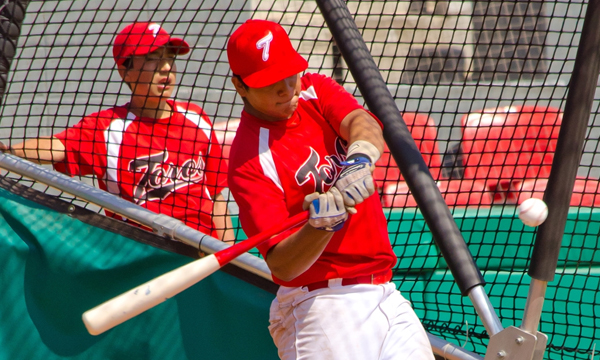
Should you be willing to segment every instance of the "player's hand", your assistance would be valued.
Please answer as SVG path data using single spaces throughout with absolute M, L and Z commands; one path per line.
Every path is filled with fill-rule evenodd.
M 328 192 L 320 194 L 315 192 L 306 196 L 303 205 L 304 210 L 309 209 L 310 216 L 308 221 L 310 225 L 319 230 L 329 231 L 331 232 L 340 230 L 348 217 L 343 198 L 339 191 L 333 186 Z
M 375 192 L 375 187 L 371 172 L 372 165 L 371 161 L 368 157 L 361 154 L 357 154 L 340 163 L 345 167 L 340 174 L 334 186 L 341 192 L 346 207 L 353 213 L 350 208 L 353 210 L 354 206 L 361 203 Z

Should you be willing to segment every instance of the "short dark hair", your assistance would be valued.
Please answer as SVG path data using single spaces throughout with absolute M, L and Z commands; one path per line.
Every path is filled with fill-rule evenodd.
M 237 78 L 241 83 L 243 87 L 247 90 L 249 89 L 249 86 L 245 83 L 241 77 L 242 76 L 236 75 L 238 74 L 233 74 L 233 77 Z
M 126 59 L 125 59 L 122 64 L 126 69 L 130 69 L 132 61 L 132 58 L 130 57 Z

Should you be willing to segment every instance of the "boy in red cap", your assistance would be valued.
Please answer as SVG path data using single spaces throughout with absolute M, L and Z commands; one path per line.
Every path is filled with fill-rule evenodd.
M 309 73 L 299 76 L 309 65 L 294 49 L 284 29 L 271 21 L 249 20 L 235 31 L 229 40 L 227 50 L 235 88 L 244 101 L 244 108 L 230 154 L 229 186 L 240 210 L 241 225 L 249 237 L 309 208 L 309 222 L 259 246 L 276 282 L 281 285 L 270 311 L 270 331 L 282 359 L 433 359 L 432 351 L 425 331 L 409 303 L 390 282 L 396 258 L 389 241 L 385 217 L 370 174 L 384 147 L 381 124 L 349 94 L 329 77 Z
M 234 240 L 226 203 L 221 192 L 226 185 L 227 164 L 221 156 L 222 152 L 213 132 L 211 122 L 200 107 L 192 103 L 175 101 L 170 98 L 176 85 L 175 56 L 189 53 L 190 47 L 185 40 L 172 37 L 158 23 L 139 22 L 128 25 L 114 38 L 113 55 L 119 74 L 132 92 L 130 103 L 86 116 L 79 123 L 53 136 L 30 139 L 10 147 L 0 143 L 0 150 L 40 163 L 52 163 L 55 169 L 72 176 L 95 175 L 101 188 L 153 211 L 171 216 L 200 231 L 222 240 Z

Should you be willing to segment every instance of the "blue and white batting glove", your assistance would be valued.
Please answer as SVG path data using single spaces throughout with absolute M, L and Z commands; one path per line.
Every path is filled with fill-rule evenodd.
M 340 230 L 349 216 L 345 208 L 343 198 L 339 191 L 333 186 L 328 192 L 320 194 L 315 192 L 306 196 L 304 200 L 303 207 L 305 209 L 309 209 L 309 224 L 319 230 L 329 231 L 332 232 Z
M 373 165 L 381 155 L 375 146 L 365 141 L 357 141 L 351 145 L 348 151 L 347 160 L 340 163 L 345 167 L 340 174 L 334 186 L 341 192 L 345 205 L 351 214 L 356 213 L 354 206 L 361 203 L 375 192 L 375 187 L 372 175 Z

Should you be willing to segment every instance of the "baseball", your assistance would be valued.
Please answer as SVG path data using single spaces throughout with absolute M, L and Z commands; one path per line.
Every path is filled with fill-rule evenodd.
M 521 203 L 518 210 L 518 216 L 523 223 L 527 226 L 534 227 L 541 225 L 546 219 L 548 215 L 548 208 L 544 201 L 540 199 L 536 198 L 529 198 Z

